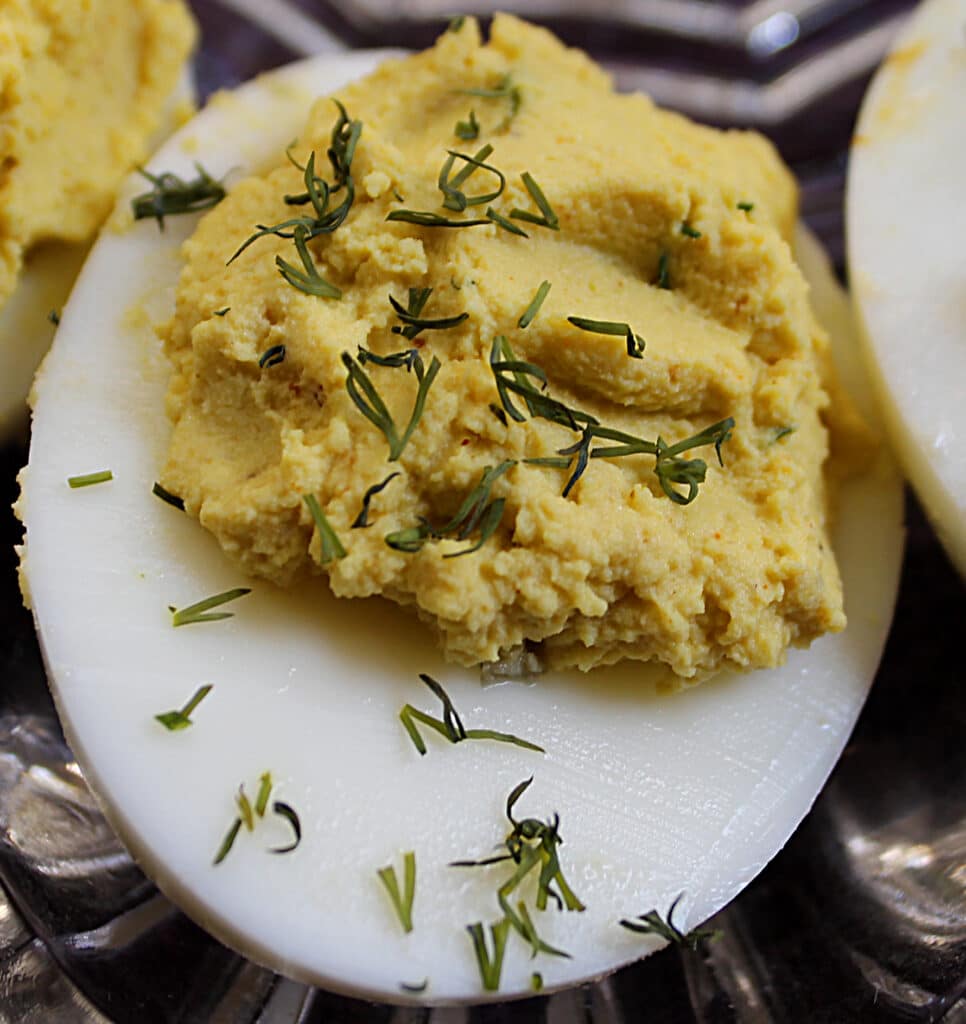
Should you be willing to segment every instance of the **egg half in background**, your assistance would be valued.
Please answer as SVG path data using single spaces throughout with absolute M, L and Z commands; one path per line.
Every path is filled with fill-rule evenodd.
M 0 439 L 27 421 L 27 398 L 34 375 L 54 336 L 55 325 L 91 245 L 50 241 L 36 246 L 28 251 L 15 291 L 0 308 Z M 148 151 L 154 151 L 184 120 L 184 111 L 194 108 L 196 95 L 191 74 L 186 69 L 166 107 L 161 125 L 148 144 Z
M 168 368 L 151 325 L 171 315 L 182 244 L 197 221 L 190 216 L 104 233 L 82 271 L 37 384 L 32 443 L 20 510 L 27 529 L 24 571 L 54 695 L 69 741 L 106 814 L 146 873 L 201 926 L 257 962 L 328 989 L 389 1002 L 477 1002 L 530 995 L 532 972 L 540 971 L 547 991 L 602 975 L 659 947 L 660 941 L 621 929 L 619 919 L 667 908 L 683 892 L 675 922 L 685 931 L 709 917 L 740 891 L 778 851 L 808 810 L 840 754 L 872 682 L 891 618 L 902 552 L 902 484 L 884 449 L 868 473 L 845 484 L 834 536 L 845 585 L 849 629 L 790 655 L 782 669 L 729 675 L 672 696 L 657 695 L 639 663 L 582 674 L 551 672 L 536 683 L 481 687 L 478 674 L 445 664 L 424 631 L 395 606 L 379 601 L 337 601 L 318 580 L 284 592 L 262 583 L 227 608 L 233 618 L 175 630 L 168 610 L 245 584 L 198 524 L 152 495 L 170 431 L 163 412 Z M 294 64 L 215 100 L 155 155 L 151 169 L 192 176 L 196 159 L 215 177 L 272 165 L 301 127 L 312 100 L 371 70 L 384 55 L 361 52 Z M 587 910 L 539 914 L 540 935 L 572 958 L 536 957 L 511 933 L 499 992 L 484 992 L 466 925 L 499 920 L 495 891 L 507 869 L 454 869 L 451 860 L 490 856 L 506 836 L 506 795 L 530 775 L 534 781 L 516 808 L 519 816 L 560 817 L 562 870 Z M 429 733 L 425 758 L 418 755 L 397 718 L 405 702 L 438 713 L 417 673 L 428 672 L 445 685 L 467 726 L 508 731 L 545 747 L 545 755 L 494 742 L 448 743 Z M 867 414 L 875 415 L 854 345 L 849 307 L 814 240 L 802 233 L 800 248 L 820 317 L 832 329 L 841 374 Z M 269 814 L 216 868 L 212 860 L 236 814 L 234 799 L 241 783 L 252 797 L 263 772 L 272 772 L 276 797 L 298 810 L 304 837 L 286 856 L 268 852 L 292 836 L 285 821 Z M 404 852 L 416 853 L 415 930 L 405 936 L 376 872 L 391 863 L 401 875 Z M 153 716 L 181 705 L 203 683 L 214 687 L 184 732 L 167 733 Z M 110 483 L 71 491 L 66 478 L 106 468 L 114 473 Z M 125 188 L 118 217 L 144 184 L 133 178 Z M 422 994 L 401 989 L 427 980 Z
M 847 195 L 848 252 L 851 290 L 861 331 L 895 450 L 940 538 L 961 573 L 966 574 L 966 260 L 962 254 L 966 232 L 966 5 L 960 0 L 928 0 L 917 9 L 872 84 L 862 107 L 851 153 Z

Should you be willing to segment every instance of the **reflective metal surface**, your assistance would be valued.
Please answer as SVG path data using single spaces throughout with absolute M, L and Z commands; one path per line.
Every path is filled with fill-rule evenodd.
M 698 955 L 669 949 L 592 986 L 546 998 L 477 1009 L 400 1009 L 352 1001 L 282 979 L 217 944 L 167 902 L 137 870 L 101 816 L 63 741 L 47 691 L 30 617 L 20 605 L 12 547 L 20 532 L 8 509 L 16 494 L 15 474 L 26 458 L 26 433 L 0 449 L 0 875 L 0 1023 L 5 1024 L 145 1024 L 375 1022 L 446 1024 L 546 1021 L 550 1024 L 794 1024 L 908 1021 L 966 1023 L 966 676 L 960 648 L 966 625 L 966 592 L 912 501 L 910 535 L 896 621 L 879 677 L 846 754 L 808 818 L 773 864 L 712 922 L 723 935 Z M 841 256 L 841 190 L 847 142 L 863 86 L 908 4 L 851 0 L 769 0 L 737 6 L 694 0 L 624 0 L 609 5 L 533 0 L 517 9 L 558 29 L 568 40 L 590 48 L 614 69 L 622 86 L 647 88 L 663 102 L 712 121 L 757 126 L 772 135 L 803 180 L 803 213 L 836 256 Z M 420 45 L 428 43 L 452 7 L 449 0 L 362 0 L 326 5 L 310 0 L 196 0 L 204 36 L 197 72 L 205 92 L 306 53 L 355 45 Z

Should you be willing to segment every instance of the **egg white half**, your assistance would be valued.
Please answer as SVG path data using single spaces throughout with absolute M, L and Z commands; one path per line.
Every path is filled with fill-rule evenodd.
M 660 945 L 617 926 L 620 918 L 666 908 L 683 891 L 677 924 L 692 928 L 728 902 L 774 856 L 807 811 L 841 751 L 874 676 L 892 613 L 902 549 L 901 483 L 887 457 L 846 487 L 834 536 L 846 585 L 849 628 L 790 655 L 783 669 L 719 678 L 682 694 L 659 696 L 636 663 L 592 673 L 552 673 L 535 683 L 481 687 L 477 674 L 444 664 L 425 631 L 406 612 L 381 601 L 337 601 L 320 580 L 287 593 L 261 583 L 230 607 L 233 619 L 174 629 L 168 610 L 245 583 L 198 524 L 151 495 L 170 431 L 162 409 L 168 371 L 150 322 L 170 316 L 182 242 L 194 228 L 194 218 L 170 218 L 163 233 L 146 221 L 101 238 L 82 272 L 37 385 L 32 445 L 21 510 L 27 529 L 26 575 L 55 698 L 74 752 L 111 821 L 145 871 L 202 926 L 244 954 L 284 973 L 331 989 L 386 1001 L 471 1002 L 527 995 L 535 969 L 550 990 L 602 975 Z M 294 64 L 216 100 L 160 151 L 152 168 L 190 174 L 196 159 L 217 176 L 264 167 L 300 132 L 310 100 L 372 69 L 383 54 L 357 53 Z M 523 816 L 560 815 L 562 869 L 587 911 L 537 914 L 541 934 L 573 958 L 531 957 L 520 937 L 510 935 L 500 992 L 484 994 L 465 925 L 499 919 L 495 893 L 507 869 L 453 869 L 450 860 L 490 855 L 508 831 L 502 808 L 511 788 L 532 774 L 534 782 L 516 809 Z M 418 673 L 430 672 L 447 687 L 467 726 L 509 731 L 545 746 L 546 756 L 486 741 L 448 744 L 432 733 L 420 758 L 397 719 L 403 703 L 439 712 Z M 298 810 L 305 836 L 294 854 L 267 852 L 290 836 L 286 823 L 271 814 L 215 868 L 212 860 L 235 814 L 233 799 L 241 782 L 252 797 L 263 771 L 272 771 L 279 798 Z M 802 249 L 853 391 L 866 388 L 855 364 L 847 304 L 813 241 Z M 404 936 L 375 872 L 416 852 L 415 931 Z M 215 685 L 188 730 L 169 734 L 152 717 L 182 704 L 202 682 Z M 115 480 L 79 491 L 67 488 L 67 476 L 108 468 Z M 399 989 L 427 978 L 422 996 Z M 132 180 L 121 205 L 141 187 Z
M 848 248 L 852 296 L 897 455 L 946 548 L 962 573 L 966 572 L 966 265 L 963 255 L 966 220 L 966 9 L 961 0 L 928 0 L 919 7 L 877 75 L 864 101 L 851 153 L 847 195 Z
M 61 311 L 90 247 L 90 243 L 69 243 L 51 241 L 34 246 L 28 253 L 14 292 L 0 308 L 0 440 L 24 423 L 27 416 L 27 398 L 35 372 L 51 343 L 55 330 L 50 314 Z M 196 93 L 190 72 L 186 69 L 166 106 L 161 125 L 148 144 L 152 152 L 177 127 L 181 111 L 195 104 Z

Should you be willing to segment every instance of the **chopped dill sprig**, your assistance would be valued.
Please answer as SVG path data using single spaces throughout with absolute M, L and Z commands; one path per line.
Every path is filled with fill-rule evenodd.
M 346 551 L 324 513 L 315 494 L 303 494 L 303 500 L 309 510 L 320 538 L 320 555 L 319 564 L 323 565 L 346 556 Z
M 499 988 L 505 951 L 510 925 L 510 921 L 505 917 L 498 922 L 489 925 L 493 955 L 488 951 L 482 922 L 467 925 L 466 929 L 471 938 L 484 990 L 496 992 Z
M 363 365 L 369 362 L 379 366 L 393 368 L 405 367 L 409 371 L 414 372 L 418 380 L 422 381 L 424 374 L 424 366 L 419 349 L 415 348 L 388 354 L 384 356 L 372 352 L 358 345 L 357 356 L 359 363 Z
M 423 518 L 418 526 L 386 534 L 385 543 L 395 550 L 410 553 L 418 552 L 429 539 L 443 539 L 452 534 L 459 540 L 466 540 L 475 530 L 479 529 L 479 539 L 469 547 L 446 554 L 443 558 L 451 558 L 473 553 L 481 548 L 496 531 L 502 519 L 506 498 L 499 498 L 489 501 L 492 487 L 497 479 L 516 464 L 515 460 L 506 460 L 494 467 L 485 467 L 475 488 L 469 493 L 452 519 L 441 527 L 435 528 Z
M 259 783 L 259 787 L 254 808 L 256 815 L 261 818 L 265 815 L 273 786 L 272 776 L 270 772 L 265 772 L 260 776 Z
M 702 233 L 698 230 L 691 226 L 689 222 L 683 221 L 680 227 L 680 233 L 685 236 L 694 239 L 698 239 L 702 237 Z
M 559 832 L 559 814 L 545 822 L 532 817 L 517 821 L 513 815 L 514 806 L 533 781 L 532 777 L 517 785 L 509 794 L 506 805 L 506 813 L 512 827 L 504 842 L 507 853 L 481 859 L 452 862 L 451 867 L 486 867 L 505 862 L 512 862 L 515 866 L 513 873 L 498 889 L 497 898 L 505 920 L 529 943 L 534 955 L 540 952 L 563 957 L 570 957 L 566 952 L 548 944 L 540 937 L 524 901 L 520 900 L 514 908 L 510 898 L 532 871 L 537 871 L 537 891 L 534 905 L 537 910 L 545 911 L 551 899 L 559 910 L 582 912 L 585 908 L 564 878 L 557 851 L 562 842 Z
M 388 475 L 383 481 L 368 488 L 363 497 L 361 510 L 351 525 L 351 529 L 365 528 L 371 525 L 368 520 L 370 506 L 372 499 L 384 489 L 392 480 L 401 475 L 398 471 Z
M 449 19 L 446 31 L 454 33 L 458 33 L 462 28 L 466 20 L 466 15 L 454 15 Z
M 518 236 L 529 237 L 527 233 L 497 211 L 492 207 L 487 207 L 486 213 L 486 217 L 508 232 Z
M 660 436 L 653 442 L 600 424 L 593 416 L 571 408 L 545 394 L 547 379 L 545 372 L 535 364 L 516 360 L 506 337 L 497 335 L 492 345 L 490 361 L 503 412 L 519 423 L 527 419 L 510 397 L 511 392 L 523 396 L 531 417 L 548 419 L 581 434 L 579 441 L 557 451 L 556 456 L 525 459 L 526 464 L 572 470 L 562 495 L 568 496 L 592 458 L 614 458 L 642 454 L 655 456 L 654 471 L 665 494 L 677 504 L 686 505 L 693 501 L 706 477 L 707 465 L 702 459 L 682 459 L 682 453 L 696 447 L 713 445 L 722 466 L 721 445 L 730 439 L 735 420 L 728 417 L 670 446 Z M 627 324 L 583 320 L 571 317 L 570 322 L 585 329 L 610 334 L 624 334 L 631 331 Z M 591 443 L 601 439 L 620 443 L 593 448 Z M 678 487 L 687 487 L 687 492 L 678 491 Z
M 310 236 L 307 229 L 301 225 L 295 227 L 294 238 L 295 246 L 302 263 L 304 270 L 300 270 L 277 254 L 275 262 L 281 276 L 294 287 L 307 294 L 325 298 L 340 299 L 342 295 L 341 289 L 329 282 L 319 274 L 313 258 L 308 248 L 307 240 Z
M 533 972 L 531 975 L 531 990 L 538 993 L 544 989 L 544 981 L 541 972 Z
M 255 825 L 255 819 L 252 805 L 247 795 L 244 790 L 244 785 L 240 784 L 236 799 L 236 806 L 238 807 L 240 819 L 248 831 L 253 832 Z
M 415 722 L 420 722 L 437 732 L 453 744 L 470 739 L 489 740 L 507 743 L 536 752 L 545 753 L 544 748 L 511 734 L 485 729 L 466 729 L 450 698 L 440 683 L 425 673 L 420 673 L 419 677 L 441 702 L 443 709 L 443 718 L 439 719 L 424 712 L 407 703 L 400 712 L 400 720 L 420 755 L 426 755 L 427 749 Z
M 751 213 L 754 208 L 754 203 L 747 201 L 744 201 L 737 203 L 737 209 L 738 209 L 747 213 Z
M 258 363 L 259 368 L 270 368 L 283 362 L 286 355 L 286 347 L 283 343 L 269 347 L 259 358 Z
M 621 322 L 601 321 L 575 316 L 569 316 L 567 321 L 579 329 L 593 333 L 625 337 L 628 356 L 632 358 L 642 358 L 645 347 L 645 341 L 641 336 L 634 333 L 629 324 Z
M 254 831 L 258 821 L 265 817 L 273 788 L 273 780 L 270 772 L 264 772 L 259 779 L 259 786 L 254 803 L 250 800 L 245 791 L 243 782 L 239 787 L 235 799 L 237 815 L 227 832 L 215 856 L 213 863 L 216 867 L 225 859 L 232 848 L 243 825 L 249 833 Z M 298 815 L 290 805 L 281 801 L 275 801 L 272 805 L 273 812 L 286 820 L 293 829 L 294 840 L 286 846 L 272 848 L 270 852 L 280 854 L 292 852 L 300 844 L 302 833 L 301 823 Z
M 392 295 L 388 296 L 390 303 L 397 316 L 402 322 L 404 326 L 395 325 L 392 329 L 392 333 L 400 334 L 411 341 L 425 330 L 447 330 L 458 326 L 469 318 L 469 314 L 464 312 L 454 316 L 433 319 L 420 317 L 422 311 L 433 291 L 433 288 L 409 288 L 408 308 L 404 308 Z
M 112 481 L 113 479 L 113 474 L 111 470 L 104 470 L 87 474 L 68 477 L 67 482 L 71 489 L 77 489 Z
M 155 175 L 139 167 L 138 173 L 154 186 L 151 190 L 135 197 L 131 201 L 134 220 L 155 218 L 160 229 L 164 230 L 164 217 L 197 212 L 213 207 L 225 197 L 226 192 L 222 184 L 210 176 L 200 163 L 195 162 L 198 177 L 187 181 L 170 171 Z
M 411 994 L 421 994 L 427 991 L 429 984 L 429 977 L 422 979 L 422 982 L 416 983 L 401 982 L 399 986 L 401 991 Z
M 518 328 L 525 329 L 530 325 L 539 311 L 551 288 L 551 283 L 545 280 L 541 283 L 527 308 L 518 320 Z
M 169 605 L 169 610 L 172 615 L 172 623 L 174 627 L 198 623 L 223 620 L 233 617 L 233 612 L 211 612 L 210 610 L 235 600 L 250 593 L 251 588 L 235 588 L 213 596 L 181 609 Z
M 190 716 L 195 709 L 214 687 L 210 684 L 205 684 L 198 688 L 193 695 L 182 708 L 154 715 L 155 719 L 169 731 L 180 731 L 190 727 L 193 723 Z
M 486 144 L 473 156 L 453 150 L 447 150 L 448 155 L 439 173 L 438 186 L 444 196 L 443 207 L 461 213 L 469 207 L 486 205 L 499 197 L 505 189 L 506 183 L 505 175 L 494 166 L 485 162 L 493 150 L 492 145 Z M 489 192 L 471 196 L 467 196 L 462 190 L 462 186 L 478 169 L 487 171 L 497 178 L 497 188 Z M 450 176 L 457 158 L 466 164 L 454 175 Z
M 47 319 L 54 327 L 59 326 L 61 319 L 61 314 L 56 308 L 52 308 L 47 315 Z
M 505 100 L 508 104 L 508 111 L 502 122 L 497 126 L 496 131 L 501 132 L 508 130 L 519 111 L 522 104 L 522 93 L 520 87 L 513 82 L 512 75 L 506 74 L 494 88 L 478 88 L 457 90 L 458 94 L 488 99 Z
M 223 317 L 227 315 L 230 311 L 231 307 L 225 307 L 214 311 L 213 314 L 214 316 Z
M 475 114 L 475 111 L 471 109 L 467 121 L 458 121 L 455 126 L 454 133 L 460 139 L 466 141 L 471 141 L 476 140 L 479 136 L 480 130 L 480 126 Z
M 664 919 L 655 908 L 633 920 L 621 919 L 620 925 L 636 933 L 657 935 L 668 942 L 688 949 L 694 952 L 698 951 L 703 941 L 712 941 L 721 935 L 720 931 L 716 929 L 698 928 L 684 934 L 673 922 L 673 914 L 684 894 L 682 892 L 671 904 Z
M 349 353 L 342 353 L 342 360 L 347 370 L 346 387 L 350 397 L 362 414 L 384 433 L 390 449 L 389 462 L 398 460 L 422 416 L 429 391 L 441 366 L 439 360 L 434 356 L 425 375 L 421 377 L 409 422 L 401 436 L 389 411 L 365 370 Z
M 225 836 L 223 841 L 217 852 L 213 861 L 214 867 L 223 862 L 233 847 L 235 841 L 242 824 L 242 819 L 236 817 Z
M 459 228 L 486 225 L 491 222 L 486 219 L 467 219 L 463 220 L 451 219 L 432 212 L 418 211 L 403 209 L 398 209 L 390 212 L 386 217 L 386 221 L 397 221 L 409 223 L 424 227 Z
M 490 363 L 503 410 L 516 422 L 524 422 L 526 418 L 513 402 L 510 396 L 510 391 L 523 397 L 531 416 L 550 420 L 574 430 L 580 429 L 577 422 L 596 423 L 596 418 L 570 409 L 562 403 L 546 395 L 547 379 L 545 372 L 537 365 L 516 359 L 506 336 L 496 335 L 491 346 Z M 535 386 L 530 378 L 536 379 L 540 386 Z
M 303 171 L 304 193 L 284 196 L 286 205 L 303 206 L 311 204 L 313 214 L 291 218 L 273 225 L 257 225 L 256 230 L 237 250 L 228 261 L 229 265 L 255 242 L 268 235 L 298 240 L 300 228 L 303 243 L 324 234 L 331 234 L 343 224 L 354 202 L 355 187 L 351 172 L 352 160 L 362 132 L 362 122 L 350 118 L 340 101 L 333 99 L 339 113 L 332 130 L 327 154 L 333 170 L 334 181 L 331 185 L 315 172 L 315 152 L 311 153 L 303 169 L 287 152 L 294 166 Z M 339 206 L 329 209 L 330 199 L 344 189 L 344 197 Z M 311 278 L 311 271 L 306 264 L 306 274 Z M 306 261 L 300 249 L 300 256 Z
M 559 230 L 559 220 L 539 185 L 528 172 L 522 172 L 521 178 L 528 192 L 540 211 L 539 216 L 528 211 L 517 208 L 513 209 L 510 214 L 511 218 L 522 220 L 554 230 Z
M 168 504 L 181 511 L 185 511 L 185 504 L 183 499 L 165 489 L 159 482 L 155 482 L 152 489 L 153 494 Z
M 377 874 L 389 895 L 405 933 L 410 933 L 413 929 L 412 911 L 414 902 L 416 882 L 416 867 L 415 852 L 409 851 L 403 855 L 403 886 L 400 888 L 395 869 L 391 865 L 378 870 Z
M 772 436 L 768 444 L 773 444 L 779 441 L 783 438 L 793 433 L 798 429 L 796 425 L 785 425 L 773 429 Z
M 670 290 L 672 286 L 670 281 L 669 266 L 670 257 L 668 250 L 662 250 L 659 257 L 658 263 L 656 284 L 660 289 Z
M 272 854 L 286 854 L 294 851 L 300 844 L 302 836 L 302 829 L 300 819 L 296 811 L 288 804 L 282 801 L 275 801 L 272 806 L 273 813 L 285 819 L 290 825 L 293 831 L 293 841 L 285 846 L 271 848 Z

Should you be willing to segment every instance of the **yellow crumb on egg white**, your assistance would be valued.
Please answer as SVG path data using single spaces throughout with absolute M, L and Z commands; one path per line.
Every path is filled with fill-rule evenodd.
M 714 131 L 658 109 L 643 95 L 617 95 L 604 71 L 551 35 L 509 16 L 498 16 L 485 45 L 472 18 L 425 53 L 387 63 L 337 96 L 364 126 L 352 167 L 357 196 L 344 226 L 310 243 L 320 273 L 343 291 L 341 301 L 306 295 L 281 279 L 274 258 L 298 261 L 291 240 L 263 237 L 226 268 L 226 261 L 255 228 L 299 215 L 282 197 L 304 191 L 301 172 L 281 154 L 271 173 L 239 182 L 187 242 L 175 316 L 161 331 L 174 368 L 167 403 L 175 427 L 163 479 L 246 572 L 285 585 L 308 573 L 324 573 L 339 597 L 382 595 L 410 607 L 435 630 L 447 658 L 466 664 L 490 661 L 527 641 L 540 643 L 550 665 L 588 668 L 629 658 L 667 665 L 681 681 L 700 681 L 723 667 L 756 668 L 781 663 L 788 645 L 802 645 L 845 624 L 840 579 L 828 538 L 829 454 L 860 449 L 869 435 L 832 380 L 827 337 L 810 310 L 807 286 L 788 247 L 798 212 L 796 185 L 768 142 L 754 133 Z M 624 432 L 673 444 L 730 415 L 737 422 L 719 468 L 711 448 L 688 453 L 710 464 L 696 501 L 682 508 L 662 492 L 651 455 L 593 460 L 569 497 L 561 496 L 569 471 L 523 463 L 571 445 L 580 434 L 541 418 L 502 424 L 489 406 L 499 401 L 488 355 L 494 334 L 506 334 L 516 356 L 546 370 L 549 395 Z M 352 404 L 341 356 L 362 346 L 382 355 L 405 348 L 388 296 L 405 305 L 408 288 L 434 288 L 424 316 L 470 315 L 458 328 L 420 334 L 422 360 L 442 362 L 418 426 L 398 461 L 389 463 L 385 436 Z M 463 217 L 442 207 L 436 180 L 449 148 L 472 152 L 486 142 L 507 183 L 496 209 L 535 209 L 520 174 L 530 172 L 559 216 L 560 231 L 518 222 L 530 237 L 520 238 L 494 225 L 449 230 L 385 220 L 398 207 Z M 412 554 L 389 548 L 386 534 L 451 517 L 488 466 L 516 460 L 492 488 L 506 503 L 500 527 L 477 553 L 451 558 L 473 540 L 432 540 Z M 412 373 L 368 364 L 366 368 L 398 424 L 407 421 L 418 385 Z M 304 162 L 313 148 L 322 175 L 336 107 L 320 100 L 293 154 Z M 579 331 L 568 316 L 629 323 L 647 341 L 643 359 L 629 359 L 624 339 Z M 315 494 L 347 554 L 324 565 L 304 494 Z M 351 529 L 366 490 L 397 469 L 401 475 L 373 499 L 369 529 Z M 508 77 L 521 94 L 520 109 L 510 118 L 507 99 L 467 95 L 466 89 L 492 89 Z M 553 285 L 539 313 L 526 330 L 516 323 L 544 279 Z M 453 130 L 472 110 L 481 125 L 477 141 L 461 141 Z M 276 344 L 286 346 L 284 362 L 260 368 L 259 357 Z M 470 194 L 491 185 L 482 169 L 465 185 Z M 658 287 L 661 254 L 666 254 L 670 288 Z

